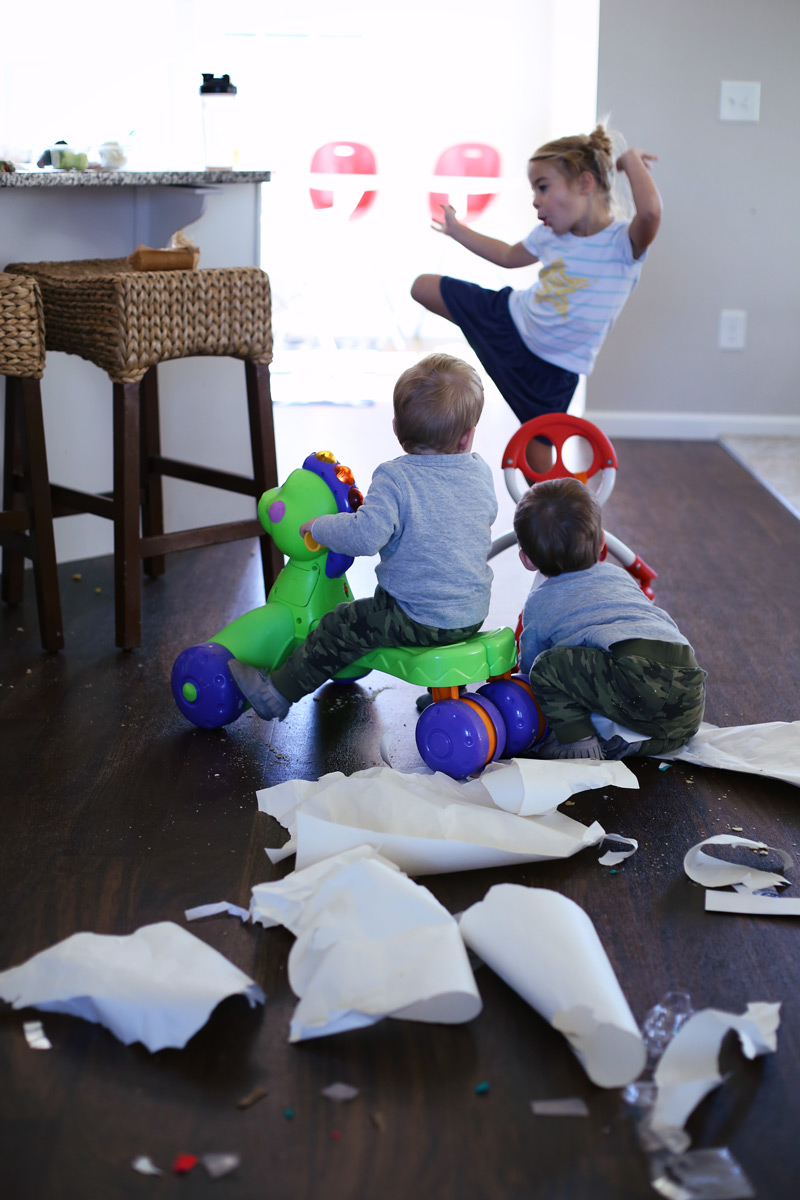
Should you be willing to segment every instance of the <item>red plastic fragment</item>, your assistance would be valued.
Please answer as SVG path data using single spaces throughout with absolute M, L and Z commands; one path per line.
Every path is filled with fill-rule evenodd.
M 177 1175 L 187 1174 L 193 1170 L 199 1161 L 199 1156 L 191 1154 L 179 1154 L 175 1159 L 172 1165 L 172 1170 Z

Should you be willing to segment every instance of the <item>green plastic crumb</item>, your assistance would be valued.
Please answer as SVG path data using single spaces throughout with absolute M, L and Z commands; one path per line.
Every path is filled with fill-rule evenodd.
M 476 1094 L 481 1095 L 486 1095 L 489 1091 L 490 1086 L 488 1081 L 484 1081 L 476 1085 L 474 1090 Z

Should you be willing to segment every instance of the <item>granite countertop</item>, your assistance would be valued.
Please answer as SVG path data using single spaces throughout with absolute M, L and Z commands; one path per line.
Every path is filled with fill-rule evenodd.
M 8 173 L 0 172 L 0 187 L 20 187 L 24 188 L 166 186 L 198 187 L 236 183 L 260 183 L 270 181 L 271 171 L 208 170 L 198 171 L 163 171 L 146 172 L 118 170 L 94 169 L 85 171 L 57 170 L 18 171 Z

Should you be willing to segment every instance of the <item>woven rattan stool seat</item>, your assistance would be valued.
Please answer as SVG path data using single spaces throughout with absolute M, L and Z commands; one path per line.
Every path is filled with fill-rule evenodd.
M 32 278 L 0 272 L 0 374 L 41 379 L 45 363 L 45 342 L 43 309 L 40 289 Z
M 32 562 L 42 645 L 49 650 L 59 650 L 64 644 L 56 562 L 52 508 L 47 463 L 40 385 L 45 363 L 45 329 L 41 293 L 34 278 L 0 272 L 0 374 L 6 375 L 3 506 L 0 516 L 0 544 L 3 548 L 2 598 L 15 605 L 23 600 L 26 556 Z
M 264 585 L 268 592 L 283 562 L 254 515 L 248 519 L 165 533 L 162 477 L 167 476 L 255 498 L 278 482 L 268 369 L 272 358 L 271 303 L 269 277 L 257 267 L 138 271 L 125 259 L 10 264 L 8 278 L 34 278 L 41 292 L 47 349 L 81 356 L 106 372 L 113 382 L 114 487 L 111 493 L 90 493 L 54 484 L 50 487 L 55 517 L 88 512 L 114 522 L 116 645 L 129 650 L 141 644 L 141 569 L 154 577 L 163 573 L 166 553 L 245 538 L 260 537 Z M 253 473 L 250 477 L 163 456 L 160 447 L 157 365 L 162 362 L 199 356 L 233 357 L 244 361 Z
M 163 361 L 205 355 L 234 357 L 264 364 L 272 361 L 271 302 L 268 276 L 256 267 L 191 270 L 133 271 L 126 259 L 9 264 L 7 272 L 35 277 L 40 286 L 46 315 L 47 349 L 75 354 L 98 365 L 117 383 L 139 382 L 149 368 Z

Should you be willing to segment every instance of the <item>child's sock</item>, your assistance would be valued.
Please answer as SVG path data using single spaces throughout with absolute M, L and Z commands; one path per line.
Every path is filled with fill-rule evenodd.
M 604 754 L 598 738 L 594 735 L 568 743 L 560 743 L 552 730 L 547 738 L 534 751 L 537 757 L 553 760 L 580 759 L 604 760 Z
M 627 741 L 618 734 L 610 739 L 600 739 L 603 755 L 606 760 L 621 760 L 622 758 L 635 756 L 639 754 L 644 744 L 644 740 L 634 741 Z
M 230 672 L 236 684 L 259 716 L 264 720 L 277 719 L 281 720 L 288 714 L 291 704 L 275 687 L 267 673 L 233 658 L 227 661 Z

